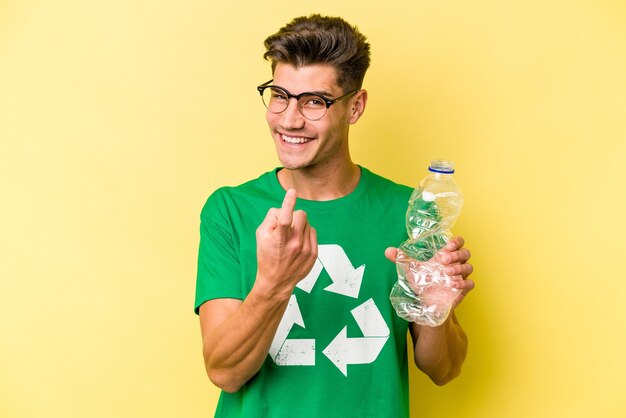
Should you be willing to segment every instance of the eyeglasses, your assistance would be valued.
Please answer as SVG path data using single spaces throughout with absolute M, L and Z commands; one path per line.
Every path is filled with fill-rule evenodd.
M 263 103 L 270 112 L 277 114 L 281 113 L 286 110 L 289 104 L 289 100 L 294 97 L 297 101 L 297 106 L 301 114 L 306 118 L 313 121 L 321 119 L 326 113 L 329 107 L 335 103 L 345 98 L 358 92 L 358 89 L 353 90 L 346 94 L 334 99 L 329 99 L 321 95 L 314 93 L 306 92 L 296 95 L 292 94 L 282 87 L 271 85 L 269 84 L 274 80 L 270 80 L 257 87 L 257 89 L 262 97 Z

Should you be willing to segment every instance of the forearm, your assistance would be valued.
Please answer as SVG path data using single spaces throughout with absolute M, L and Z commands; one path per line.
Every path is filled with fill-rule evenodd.
M 414 338 L 414 359 L 417 367 L 430 377 L 432 381 L 438 385 L 442 385 L 447 383 L 459 374 L 467 352 L 467 338 L 453 311 L 447 321 L 438 327 L 419 326 L 411 323 L 411 332 Z
M 272 294 L 256 286 L 234 312 L 228 314 L 223 321 L 204 334 L 203 347 L 206 371 L 211 381 L 219 387 L 228 392 L 233 392 L 237 390 L 257 373 L 266 358 L 273 339 L 289 300 L 289 294 L 285 293 Z

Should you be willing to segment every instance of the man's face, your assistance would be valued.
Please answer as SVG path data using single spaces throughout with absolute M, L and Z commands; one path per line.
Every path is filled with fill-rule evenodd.
M 278 114 L 267 111 L 267 120 L 277 151 L 280 162 L 287 169 L 299 169 L 316 167 L 333 168 L 350 162 L 348 146 L 348 136 L 352 96 L 332 104 L 321 119 L 314 121 L 308 120 L 300 113 L 295 99 L 290 99 L 287 109 Z M 330 99 L 341 97 L 345 92 L 336 84 L 336 69 L 327 65 L 314 65 L 296 68 L 288 64 L 280 63 L 276 66 L 272 84 L 283 88 L 295 95 L 305 92 L 314 92 Z

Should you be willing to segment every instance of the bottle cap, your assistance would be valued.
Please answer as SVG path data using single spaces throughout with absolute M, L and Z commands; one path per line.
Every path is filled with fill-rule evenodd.
M 432 160 L 428 170 L 435 173 L 449 174 L 453 174 L 455 171 L 453 162 L 445 160 Z

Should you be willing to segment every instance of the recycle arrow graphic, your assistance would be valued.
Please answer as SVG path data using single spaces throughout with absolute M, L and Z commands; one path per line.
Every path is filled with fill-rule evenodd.
M 308 293 L 310 293 L 323 269 L 326 269 L 332 281 L 331 285 L 327 286 L 324 290 L 354 298 L 358 298 L 364 271 L 366 265 L 362 265 L 355 269 L 341 246 L 334 244 L 323 244 L 318 246 L 318 257 L 312 269 L 306 277 L 298 283 L 297 287 Z
M 315 365 L 315 339 L 286 339 L 294 324 L 304 328 L 305 326 L 297 300 L 296 295 L 292 294 L 285 312 L 278 327 L 270 348 L 269 353 L 276 364 L 281 365 Z
M 347 327 L 346 325 L 323 351 L 326 356 L 347 378 L 347 364 L 369 364 L 375 360 L 384 346 L 389 337 L 390 332 L 383 318 L 371 297 L 365 302 L 352 310 L 351 312 L 365 337 L 351 338 L 347 338 Z
M 350 311 L 364 337 L 347 338 L 347 326 L 344 327 L 322 352 L 347 378 L 348 364 L 368 364 L 375 361 L 389 338 L 390 331 L 374 301 L 371 298 Z M 298 283 L 297 287 L 309 294 L 312 290 L 324 268 L 333 282 L 323 290 L 358 299 L 365 266 L 364 264 L 355 269 L 342 247 L 335 244 L 318 245 L 318 257 L 312 269 L 306 277 Z M 315 339 L 289 339 L 288 337 L 294 325 L 306 328 L 295 293 L 292 294 L 270 347 L 269 354 L 277 365 L 286 366 L 315 366 L 316 345 Z

